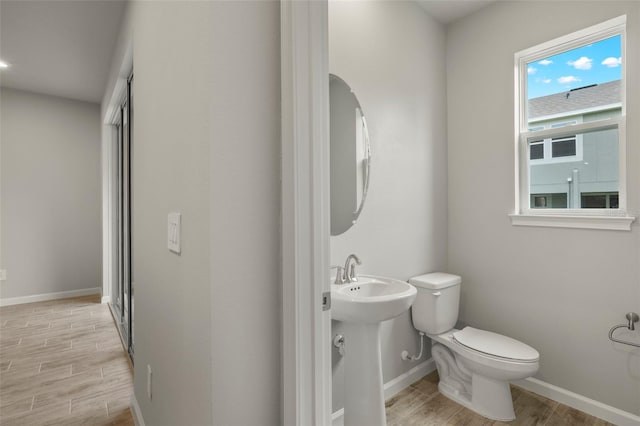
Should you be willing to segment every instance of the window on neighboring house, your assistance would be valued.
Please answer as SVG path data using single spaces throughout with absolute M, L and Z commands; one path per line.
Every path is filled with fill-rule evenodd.
M 529 142 L 530 152 L 530 160 L 535 160 L 544 159 L 544 140 L 537 140 Z
M 532 208 L 540 209 L 541 208 L 567 208 L 567 193 L 553 193 L 551 194 L 531 194 L 531 204 Z
M 529 141 L 530 160 L 539 160 L 530 162 L 534 165 L 563 162 L 573 162 L 582 160 L 582 136 L 573 134 L 562 137 L 550 138 Z M 576 124 L 580 121 L 576 120 L 551 123 L 550 124 L 533 127 L 529 127 L 529 132 L 541 131 L 547 128 L 554 129 Z
M 615 209 L 619 208 L 619 196 L 617 192 L 603 193 L 584 193 L 584 191 L 581 195 L 581 208 L 600 208 Z
M 576 157 L 576 135 L 569 135 L 571 136 L 560 137 L 551 139 L 552 143 L 552 158 L 567 157 Z
M 624 90 L 625 86 L 624 61 L 626 17 L 623 16 L 515 54 L 516 76 L 516 119 L 518 160 L 517 169 L 517 206 L 513 221 L 517 224 L 519 216 L 543 215 L 567 222 L 576 217 L 600 215 L 623 217 L 629 225 L 633 219 L 626 216 L 624 160 L 625 146 L 625 107 Z M 542 223 L 538 218 L 536 224 Z

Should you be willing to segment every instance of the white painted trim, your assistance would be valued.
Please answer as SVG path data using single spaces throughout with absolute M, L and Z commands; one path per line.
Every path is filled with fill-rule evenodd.
M 120 120 L 118 112 L 127 95 L 127 80 L 133 70 L 133 45 L 130 39 L 126 45 L 119 71 L 112 91 L 109 95 L 108 102 L 103 111 L 102 124 L 101 161 L 102 173 L 102 223 L 103 269 L 102 274 L 103 280 L 102 285 L 103 303 L 110 303 L 113 280 L 118 279 L 114 274 L 114 269 L 117 265 L 116 254 L 116 230 L 113 225 L 116 220 L 115 179 L 115 168 L 116 161 L 114 148 L 117 138 L 115 124 Z M 108 301 L 104 301 L 105 297 L 109 297 Z
M 328 0 L 286 0 L 281 2 L 282 178 L 282 329 L 282 425 L 296 425 L 323 426 L 330 423 L 331 409 L 331 378 L 330 311 L 322 311 L 322 293 L 329 290 L 329 167 L 328 124 Z
M 134 422 L 135 426 L 145 426 L 145 423 L 139 405 L 135 396 L 135 393 L 132 393 L 131 400 L 131 407 L 132 415 Z
M 102 293 L 103 297 L 110 296 L 112 275 L 111 271 L 112 265 L 112 243 L 111 239 L 112 233 L 112 198 L 111 194 L 112 188 L 112 175 L 111 171 L 112 163 L 111 147 L 112 129 L 106 124 L 102 124 L 101 157 L 101 164 L 102 206 L 102 214 L 101 218 L 102 222 Z
M 384 384 L 384 398 L 387 400 L 417 381 L 436 370 L 435 360 L 432 357 L 408 371 Z M 332 426 L 343 426 L 344 418 L 344 407 L 332 414 L 331 421 Z
M 104 304 L 109 304 L 111 301 L 111 297 L 109 296 L 102 296 L 101 299 L 101 303 Z
M 413 383 L 436 370 L 435 360 L 433 358 L 429 358 L 416 366 L 410 370 L 384 384 L 384 391 L 385 399 L 389 399 Z
M 537 139 L 558 138 L 587 133 L 619 128 L 624 121 L 624 117 L 620 117 L 618 118 L 609 118 L 601 120 L 582 123 L 569 125 L 558 128 L 549 128 L 537 131 L 525 131 L 520 134 L 525 141 L 529 139 Z
M 534 378 L 529 378 L 521 381 L 514 382 L 514 384 L 525 389 L 576 409 L 619 426 L 636 426 L 640 424 L 640 416 L 635 415 L 608 405 L 583 396 Z
M 90 288 L 75 290 L 41 294 L 27 296 L 7 298 L 0 298 L 0 306 L 5 306 L 53 300 L 84 296 L 97 294 L 101 294 L 101 287 Z
M 625 31 L 626 14 L 600 23 L 534 46 L 520 51 L 515 54 L 516 58 L 522 59 L 524 63 L 532 62 L 538 60 L 569 50 L 619 34 Z
M 538 214 L 534 215 L 520 214 L 510 214 L 512 225 L 517 226 L 557 227 L 564 228 L 595 229 L 607 230 L 630 231 L 631 225 L 635 218 L 630 216 L 579 216 Z

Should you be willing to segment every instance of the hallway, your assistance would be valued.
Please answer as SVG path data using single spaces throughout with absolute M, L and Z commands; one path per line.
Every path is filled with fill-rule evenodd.
M 129 407 L 133 384 L 132 369 L 123 348 L 108 306 L 100 303 L 98 295 L 85 297 L 0 307 L 0 425 L 134 425 Z

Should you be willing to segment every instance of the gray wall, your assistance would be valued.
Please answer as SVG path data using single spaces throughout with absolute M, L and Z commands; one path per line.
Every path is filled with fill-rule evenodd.
M 210 47 L 210 7 L 204 2 L 137 2 L 133 4 L 134 117 L 132 147 L 132 263 L 135 300 L 134 322 L 135 348 L 134 391 L 147 425 L 195 425 L 211 423 L 210 303 L 209 243 L 208 164 L 210 129 L 207 120 L 210 103 L 211 84 Z M 167 250 L 167 214 L 173 211 L 182 213 L 182 252 L 179 256 Z M 153 401 L 146 398 L 147 364 L 153 368 Z
M 607 334 L 610 327 L 623 321 L 624 313 L 640 309 L 640 230 L 636 221 L 631 232 L 567 229 L 513 227 L 507 215 L 514 209 L 514 179 L 513 100 L 513 64 L 515 52 L 626 13 L 628 17 L 627 80 L 627 156 L 630 211 L 637 216 L 640 211 L 640 146 L 636 143 L 640 135 L 640 101 L 638 97 L 640 68 L 640 3 L 607 1 L 574 3 L 576 2 L 499 2 L 447 28 L 447 70 L 449 158 L 449 271 L 463 276 L 461 317 L 468 324 L 507 335 L 532 345 L 541 353 L 540 370 L 536 377 L 552 384 L 635 414 L 640 414 L 640 355 L 638 350 L 609 343 Z M 523 20 L 540 23 L 545 25 L 523 25 Z
M 147 425 L 280 425 L 280 340 L 279 219 L 280 39 L 279 6 L 277 2 L 139 2 L 133 2 L 126 16 L 108 87 L 113 87 L 128 44 L 133 40 L 134 87 L 133 184 L 133 254 L 135 359 L 134 392 Z M 176 255 L 167 251 L 167 214 L 172 211 L 182 212 L 182 254 Z M 146 365 L 153 368 L 153 401 L 146 398 Z
M 281 323 L 280 234 L 280 2 L 270 1 L 249 2 L 214 2 L 213 19 L 213 73 L 215 82 L 211 120 L 213 128 L 210 156 L 210 252 L 212 325 L 213 401 L 214 424 L 234 426 L 265 426 L 281 424 Z
M 3 88 L 0 95 L 1 147 L 1 224 L 2 268 L 7 270 L 7 280 L 1 283 L 2 298 L 9 298 L 101 287 L 100 188 L 100 142 L 99 105 Z
M 356 93 L 367 119 L 372 145 L 371 183 L 366 204 L 357 224 L 342 235 L 331 238 L 331 265 L 343 264 L 348 254 L 356 253 L 363 262 L 359 272 L 405 279 L 426 272 L 446 269 L 447 237 L 447 210 L 445 82 L 445 43 L 443 27 L 412 2 L 329 2 L 329 71 L 344 79 Z M 400 355 L 403 349 L 417 353 L 418 339 L 408 312 L 398 318 L 384 323 L 382 329 L 382 357 L 384 382 L 393 379 L 418 364 L 400 360 Z M 342 408 L 344 383 L 342 358 L 333 351 L 333 411 Z M 341 322 L 333 321 L 332 335 L 342 332 Z M 427 350 L 424 359 L 431 357 Z

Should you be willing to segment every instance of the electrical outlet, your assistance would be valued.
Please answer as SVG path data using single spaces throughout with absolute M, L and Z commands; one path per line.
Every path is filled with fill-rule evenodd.
M 7 279 L 6 270 L 2 269 L 1 271 L 0 269 L 0 281 L 5 281 Z
M 150 365 L 147 365 L 147 389 L 148 399 L 151 400 L 152 398 L 152 370 Z

